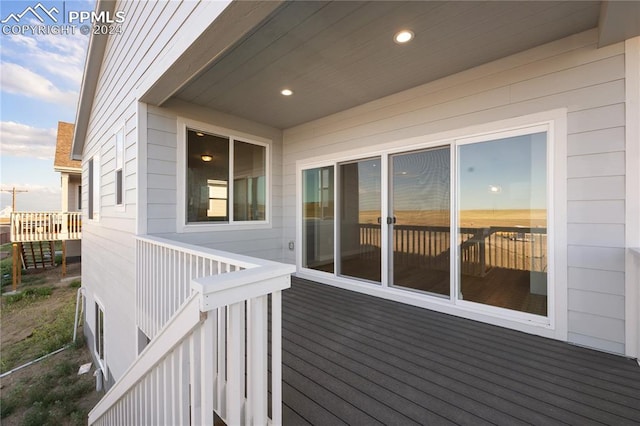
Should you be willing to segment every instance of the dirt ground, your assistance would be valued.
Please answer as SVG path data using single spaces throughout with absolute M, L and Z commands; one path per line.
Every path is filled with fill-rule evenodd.
M 76 378 L 78 369 L 81 365 L 93 361 L 85 344 L 78 347 L 71 347 L 44 360 L 14 372 L 0 380 L 0 394 L 4 400 L 11 398 L 13 394 L 26 395 L 23 399 L 30 399 L 31 407 L 37 406 L 40 402 L 33 390 L 44 383 L 43 377 L 59 374 L 60 365 L 65 365 L 68 371 L 66 376 L 62 377 L 49 388 L 40 392 L 43 400 L 54 394 L 64 394 L 66 386 L 86 390 L 73 402 L 82 413 L 71 419 L 53 415 L 48 418 L 56 418 L 55 424 L 86 424 L 86 414 L 99 400 L 104 395 L 95 391 L 94 364 L 89 372 Z M 80 263 L 67 264 L 67 276 L 61 279 L 60 267 L 24 274 L 25 281 L 37 282 L 36 286 L 25 284 L 18 289 L 23 290 L 30 287 L 54 286 L 54 290 L 49 297 L 22 306 L 18 309 L 8 309 L 3 306 L 0 325 L 0 342 L 2 351 L 32 336 L 36 325 L 51 322 L 63 306 L 68 305 L 72 299 L 75 305 L 77 289 L 69 286 L 71 282 L 80 278 Z M 33 408 L 21 406 L 0 421 L 3 426 L 34 424 L 33 420 L 29 421 L 29 414 L 33 414 Z M 37 358 L 26 349 L 15 364 L 22 365 Z M 78 337 L 82 339 L 82 329 L 78 328 Z
M 77 289 L 69 287 L 69 283 L 75 279 L 80 280 L 80 263 L 67 264 L 67 273 L 65 278 L 61 278 L 60 267 L 29 271 L 22 276 L 25 282 L 37 277 L 38 286 L 54 286 L 57 290 L 52 293 L 45 303 L 37 304 L 37 311 L 33 313 L 33 309 L 13 310 L 3 310 L 1 317 L 2 321 L 0 327 L 0 346 L 10 345 L 29 337 L 33 331 L 33 315 L 37 315 L 52 320 L 56 313 L 71 297 L 77 293 Z M 4 288 L 6 292 L 11 289 L 10 285 Z M 21 289 L 28 288 L 28 285 L 22 285 Z

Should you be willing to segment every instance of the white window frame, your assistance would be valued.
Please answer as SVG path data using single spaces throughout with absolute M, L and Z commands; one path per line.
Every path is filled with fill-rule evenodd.
M 271 208 L 272 204 L 271 195 L 271 140 L 205 123 L 178 117 L 177 122 L 177 180 L 176 227 L 178 233 L 259 229 L 266 229 L 271 228 Z M 229 196 L 229 222 L 215 222 L 187 223 L 186 195 L 187 181 L 187 130 L 197 130 L 207 133 L 229 138 L 229 174 L 230 178 L 228 190 Z M 233 150 L 235 140 L 265 147 L 265 221 L 233 221 L 233 195 L 234 191 Z
M 107 370 L 106 341 L 106 311 L 103 304 L 98 297 L 94 297 L 94 325 L 96 328 L 94 331 L 94 353 L 95 357 L 101 368 L 106 378 Z M 100 355 L 98 348 L 99 340 L 100 338 L 99 334 L 100 332 L 98 322 L 98 309 L 102 312 L 103 321 L 102 319 L 102 339 L 103 343 L 102 350 L 102 358 Z
M 88 187 L 87 195 L 87 216 L 89 220 L 98 222 L 100 218 L 100 203 L 101 199 L 100 194 L 100 155 L 95 155 L 90 158 L 87 164 L 87 189 Z
M 529 333 L 566 341 L 568 337 L 567 264 L 567 179 L 566 167 L 562 163 L 567 155 L 567 109 L 562 108 L 465 127 L 444 132 L 388 142 L 377 146 L 327 154 L 296 162 L 296 236 L 297 246 L 302 248 L 302 170 L 341 164 L 346 161 L 381 155 L 383 169 L 388 163 L 388 156 L 392 154 L 447 145 L 451 146 L 452 224 L 457 224 L 457 192 L 453 191 L 457 183 L 457 150 L 460 143 L 469 142 L 475 139 L 484 141 L 510 134 L 521 134 L 543 127 L 547 129 L 547 207 L 548 215 L 547 232 L 549 236 L 548 251 L 549 264 L 548 275 L 548 314 L 542 322 L 539 317 L 489 306 L 457 301 L 453 290 L 449 298 L 436 297 L 386 286 L 376 285 L 307 268 L 302 268 L 302 249 L 296 252 L 296 263 L 299 276 L 347 289 L 441 312 Z M 383 215 L 387 216 L 388 185 L 382 184 Z M 386 226 L 382 228 L 382 240 L 387 240 Z M 387 262 L 386 254 L 383 249 L 383 262 Z M 452 256 L 452 269 L 457 258 Z M 386 278 L 383 267 L 383 284 Z M 339 241 L 336 234 L 333 241 Z M 337 191 L 333 198 L 338 199 Z M 334 185 L 335 192 L 339 186 Z
M 125 126 L 123 123 L 114 133 L 114 164 L 115 162 L 114 171 L 114 204 L 118 211 L 124 211 L 126 202 L 125 199 L 125 166 L 124 161 L 125 157 L 124 153 L 125 149 Z M 118 172 L 120 172 L 121 177 L 120 185 L 118 185 Z M 118 195 L 120 195 L 120 202 L 118 202 Z

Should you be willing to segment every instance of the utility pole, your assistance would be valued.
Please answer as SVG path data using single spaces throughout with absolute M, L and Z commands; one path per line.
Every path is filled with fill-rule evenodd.
M 16 193 L 28 192 L 28 190 L 19 190 L 15 188 L 17 187 L 14 187 L 10 190 L 6 189 L 2 189 L 2 192 L 8 192 L 12 193 L 12 212 L 15 212 L 16 210 Z

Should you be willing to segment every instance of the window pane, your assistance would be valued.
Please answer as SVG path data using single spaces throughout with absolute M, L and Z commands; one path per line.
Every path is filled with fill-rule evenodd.
M 547 191 L 546 132 L 459 146 L 459 222 L 458 233 L 461 280 L 461 298 L 480 303 L 540 315 L 547 316 Z
M 330 166 L 316 169 L 304 170 L 302 174 L 303 184 L 302 182 L 303 200 L 302 210 L 303 219 L 302 240 L 303 244 L 302 263 L 303 267 L 334 273 L 334 168 Z
M 204 133 L 192 130 L 187 130 L 187 195 L 186 199 L 187 205 L 187 222 L 204 222 L 213 221 L 224 222 L 229 221 L 228 206 L 229 158 L 229 138 Z
M 116 171 L 116 204 L 119 205 L 123 204 L 123 182 L 122 169 L 120 169 Z
M 234 221 L 261 221 L 266 219 L 266 178 L 266 147 L 239 141 L 235 141 L 234 146 Z

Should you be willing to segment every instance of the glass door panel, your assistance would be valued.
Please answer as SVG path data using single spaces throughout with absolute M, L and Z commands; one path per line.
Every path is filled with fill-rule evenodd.
M 390 158 L 390 210 L 393 216 L 390 220 L 390 277 L 394 286 L 408 288 L 446 296 L 450 295 L 450 147 L 440 147 L 433 149 L 394 155 Z
M 543 316 L 547 315 L 547 137 L 545 132 L 463 145 L 459 146 L 458 194 L 459 204 L 457 237 L 459 254 L 460 290 L 459 298 L 479 303 Z
M 334 166 L 321 167 L 302 171 L 302 196 L 303 200 L 302 213 L 302 241 L 303 245 L 302 256 L 302 267 L 333 273 L 334 267 Z
M 340 266 L 338 271 L 340 275 L 352 277 L 374 282 L 381 283 L 381 230 L 380 226 L 381 210 L 381 161 L 379 157 L 360 161 L 340 164 L 339 187 L 340 206 L 339 241 L 339 256 Z

